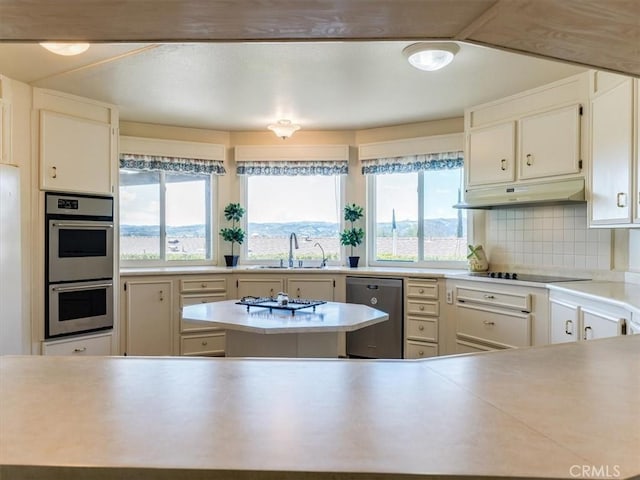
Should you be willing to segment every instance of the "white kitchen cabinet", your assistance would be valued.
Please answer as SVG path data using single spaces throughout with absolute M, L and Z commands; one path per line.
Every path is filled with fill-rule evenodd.
M 159 279 L 137 280 L 128 280 L 124 283 L 125 325 L 125 353 L 130 356 L 141 355 L 171 355 L 175 352 L 173 347 L 174 335 L 174 288 L 172 279 Z
M 518 158 L 519 166 L 518 177 L 522 180 L 528 180 L 567 175 L 579 173 L 581 168 L 580 159 L 580 118 L 582 107 L 577 104 L 533 115 L 527 116 L 519 120 L 519 150 Z
M 552 291 L 550 297 L 551 343 L 559 343 L 575 341 L 580 341 L 617 336 L 623 334 L 631 318 L 631 312 L 619 306 L 607 302 L 563 292 Z
M 437 279 L 425 278 L 407 278 L 405 282 L 405 295 L 404 358 L 410 359 L 431 357 L 439 355 L 439 334 L 438 330 L 440 309 L 439 300 L 439 284 Z
M 42 342 L 42 355 L 60 355 L 83 356 L 108 356 L 112 354 L 112 332 L 98 334 Z
M 469 186 L 483 185 L 515 181 L 516 172 L 515 155 L 515 122 L 511 121 L 496 125 L 475 129 L 469 132 L 467 136 L 467 155 L 469 160 L 465 166 L 467 173 L 467 182 Z
M 226 335 L 224 329 L 212 328 L 205 322 L 186 321 L 180 318 L 180 343 L 179 347 L 180 355 L 187 356 L 225 356 Z M 183 307 L 200 303 L 208 303 L 227 300 L 227 277 L 188 277 L 180 280 L 180 312 Z
M 241 277 L 236 280 L 237 294 L 237 298 L 241 298 L 246 296 L 267 297 L 273 297 L 277 295 L 277 293 L 284 290 L 284 278 L 262 277 Z
M 615 83 L 608 89 L 600 88 L 591 100 L 591 174 L 590 221 L 591 226 L 630 225 L 633 219 L 638 217 L 638 201 L 637 184 L 634 192 L 633 172 L 637 167 L 637 159 L 634 163 L 634 145 L 633 125 L 634 121 L 633 88 L 633 79 L 622 77 L 619 83 Z M 603 76 L 598 72 L 599 77 Z
M 561 343 L 572 342 L 578 340 L 580 331 L 579 318 L 579 309 L 577 305 L 563 302 L 552 297 L 550 300 L 550 317 L 551 321 L 550 330 L 550 339 L 551 343 Z
M 307 276 L 302 276 L 298 277 L 291 277 L 287 278 L 287 285 L 286 289 L 290 298 L 312 299 L 315 300 L 334 301 L 335 279 L 332 277 L 325 276 L 312 278 Z
M 79 191 L 90 193 L 112 194 L 112 145 L 115 132 L 110 123 L 103 123 L 50 111 L 40 110 L 40 159 L 41 189 L 59 191 Z

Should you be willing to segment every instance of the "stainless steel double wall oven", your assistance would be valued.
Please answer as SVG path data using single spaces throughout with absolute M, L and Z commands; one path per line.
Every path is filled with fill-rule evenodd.
M 87 196 L 47 192 L 45 196 L 46 212 L 45 218 L 46 240 L 45 286 L 47 291 L 45 333 L 46 338 L 82 333 L 112 328 L 114 316 L 113 307 L 114 246 L 113 197 Z

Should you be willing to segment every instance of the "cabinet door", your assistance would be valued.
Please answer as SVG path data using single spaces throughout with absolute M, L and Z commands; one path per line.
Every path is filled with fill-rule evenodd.
M 582 313 L 582 340 L 588 340 L 600 338 L 614 337 L 622 334 L 622 326 L 624 323 L 624 319 L 595 311 L 584 307 L 581 309 Z
M 551 328 L 550 339 L 551 343 L 559 343 L 572 342 L 578 340 L 579 336 L 579 310 L 577 306 L 558 301 L 554 299 L 550 299 L 550 304 Z
M 284 289 L 284 283 L 282 279 L 243 278 L 237 279 L 237 295 L 239 299 L 246 296 L 269 297 L 274 297 L 276 294 Z
M 334 299 L 335 281 L 332 277 L 330 278 L 306 279 L 299 278 L 295 279 L 288 279 L 287 284 L 287 288 L 290 298 L 297 298 L 318 300 L 333 301 Z
M 474 130 L 469 133 L 467 144 L 467 155 L 469 159 L 466 166 L 467 172 L 467 185 L 472 186 L 515 181 L 515 122 L 509 122 L 490 127 Z
M 580 105 L 572 106 L 522 118 L 519 122 L 520 139 L 519 160 L 519 179 L 530 179 L 580 173 Z
M 111 137 L 112 133 L 110 124 L 75 117 L 45 110 L 40 110 L 40 167 L 41 189 L 48 190 L 111 194 L 112 190 L 111 172 L 112 166 Z
M 591 224 L 628 224 L 631 220 L 631 204 L 634 200 L 631 190 L 633 119 L 632 90 L 632 82 L 630 79 L 591 100 L 591 136 L 592 148 L 591 171 L 591 197 L 590 202 Z
M 173 284 L 171 280 L 164 281 L 126 281 L 126 355 L 173 355 Z

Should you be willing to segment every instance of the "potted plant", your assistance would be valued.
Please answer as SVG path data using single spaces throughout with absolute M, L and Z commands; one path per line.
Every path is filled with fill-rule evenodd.
M 241 219 L 245 212 L 244 208 L 238 203 L 229 203 L 224 210 L 224 216 L 226 220 L 232 222 L 231 227 L 227 227 L 221 228 L 220 233 L 221 237 L 226 241 L 231 242 L 231 255 L 224 255 L 227 267 L 236 266 L 238 261 L 239 255 L 234 255 L 234 247 L 235 243 L 242 244 L 245 238 L 245 233 L 237 224 Z
M 344 208 L 344 220 L 350 222 L 350 228 L 346 228 L 340 235 L 340 241 L 342 245 L 351 247 L 351 254 L 349 257 L 349 266 L 353 268 L 358 266 L 359 256 L 353 256 L 353 248 L 356 247 L 362 243 L 364 238 L 364 230 L 360 227 L 355 227 L 354 223 L 363 217 L 363 208 L 355 204 L 347 204 Z

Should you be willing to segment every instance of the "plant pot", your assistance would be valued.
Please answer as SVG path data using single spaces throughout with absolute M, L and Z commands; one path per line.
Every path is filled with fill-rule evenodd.
M 237 266 L 239 255 L 225 255 L 224 258 L 225 258 L 226 266 L 229 267 L 233 267 Z
M 349 266 L 352 268 L 357 268 L 358 266 L 359 258 L 361 257 L 357 256 L 349 256 L 348 258 L 349 262 Z

